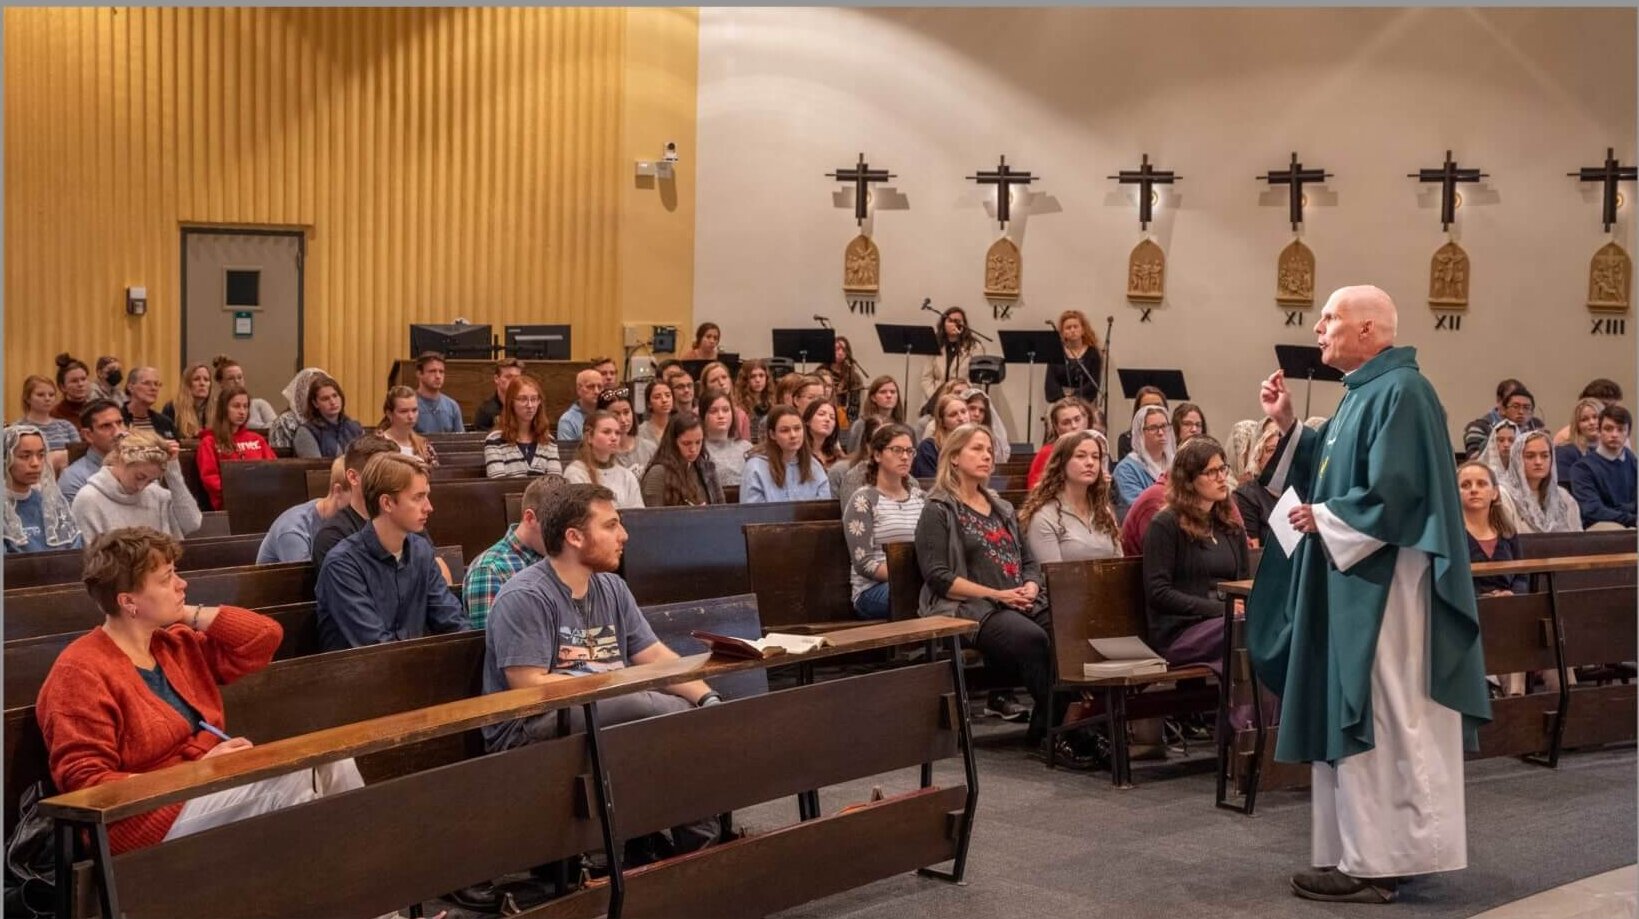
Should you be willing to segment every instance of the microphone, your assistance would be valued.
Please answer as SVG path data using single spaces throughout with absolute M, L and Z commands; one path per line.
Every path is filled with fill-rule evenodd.
M 811 317 L 824 327 L 828 328 L 830 321 L 827 317 L 816 314 Z
M 925 298 L 920 306 L 921 310 L 937 313 L 941 312 L 940 311 L 931 306 L 931 298 Z
M 1052 320 L 1044 320 L 1044 324 L 1055 331 L 1059 330 L 1057 326 Z

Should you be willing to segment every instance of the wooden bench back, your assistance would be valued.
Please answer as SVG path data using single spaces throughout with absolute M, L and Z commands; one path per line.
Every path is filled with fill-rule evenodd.
M 1084 673 L 1083 664 L 1099 660 L 1087 640 L 1136 636 L 1149 643 L 1141 558 L 1117 558 L 1090 561 L 1050 563 L 1043 566 L 1050 601 L 1056 676 L 1062 679 L 1081 679 Z
M 853 620 L 849 555 L 840 520 L 790 524 L 748 524 L 743 527 L 749 577 L 766 628 L 776 630 L 799 624 Z
M 193 539 L 223 538 L 234 534 L 228 511 L 217 511 L 203 510 L 200 528 L 185 538 L 184 542 Z M 207 505 L 201 504 L 202 509 Z
M 81 548 L 55 551 L 6 555 L 4 559 L 4 589 L 9 590 L 33 587 L 79 583 L 83 572 L 84 552 Z M 253 564 L 265 533 L 202 538 L 191 537 L 183 541 L 184 552 L 176 565 L 178 571 L 185 571 Z
M 525 478 L 502 479 L 448 480 L 432 482 L 430 495 L 433 511 L 427 523 L 427 533 L 437 545 L 457 545 L 461 547 L 463 559 L 469 562 L 503 536 L 506 530 L 506 495 L 521 494 L 532 480 Z
M 122 909 L 129 917 L 207 915 L 224 917 L 270 915 L 295 902 L 312 915 L 371 915 L 430 898 L 445 891 L 602 846 L 585 776 L 591 771 L 584 733 L 404 776 L 115 857 Z M 603 741 L 604 766 L 619 789 L 621 834 L 633 836 L 802 791 L 952 756 L 956 751 L 949 666 L 929 664 L 806 686 L 725 705 L 609 727 Z M 915 834 L 950 841 L 944 859 L 954 853 L 947 821 L 942 813 Z M 695 915 L 707 903 L 665 903 L 671 915 Z M 649 780 L 664 762 L 666 781 Z M 803 873 L 790 863 L 780 877 Z M 824 874 L 820 865 L 801 868 Z
M 915 551 L 914 542 L 893 542 L 884 546 L 889 572 L 890 619 L 895 621 L 914 618 L 919 615 L 920 596 L 924 583 Z
M 1635 533 L 1630 530 L 1611 531 L 1587 531 L 1575 533 L 1553 533 L 1519 534 L 1522 558 L 1531 559 L 1631 553 L 1636 549 Z M 1555 584 L 1560 590 L 1632 585 L 1636 583 L 1636 569 L 1631 566 L 1617 569 L 1560 572 L 1555 575 Z M 1535 589 L 1544 589 L 1539 580 Z
M 332 461 L 327 459 L 280 459 L 232 462 L 222 464 L 222 483 L 224 506 L 233 514 L 230 523 L 234 534 L 258 533 L 267 531 L 276 518 L 286 510 L 307 500 L 306 471 L 312 469 L 329 470 Z
M 644 605 L 679 602 L 697 598 L 752 592 L 742 527 L 750 523 L 791 523 L 840 519 L 840 505 L 834 500 L 742 505 L 632 509 L 620 514 L 630 538 L 625 547 L 622 572 L 637 601 Z

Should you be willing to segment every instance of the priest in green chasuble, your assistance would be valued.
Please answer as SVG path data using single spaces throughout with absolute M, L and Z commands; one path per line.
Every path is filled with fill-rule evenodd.
M 1276 759 L 1313 764 L 1311 869 L 1292 877 L 1293 892 L 1310 899 L 1382 902 L 1394 900 L 1400 878 L 1467 867 L 1462 750 L 1490 714 L 1474 591 L 1445 413 L 1431 385 L 1419 372 L 1414 348 L 1395 346 L 1397 308 L 1382 289 L 1364 286 L 1339 289 L 1328 299 L 1315 328 L 1324 363 L 1345 372 L 1346 395 L 1333 417 L 1316 432 L 1298 425 L 1282 373 L 1272 375 L 1261 386 L 1261 406 L 1285 433 L 1264 479 L 1275 494 L 1294 487 L 1301 501 L 1288 518 L 1303 536 L 1290 558 L 1275 544 L 1265 550 L 1247 610 L 1248 641 L 1259 677 L 1283 699 Z

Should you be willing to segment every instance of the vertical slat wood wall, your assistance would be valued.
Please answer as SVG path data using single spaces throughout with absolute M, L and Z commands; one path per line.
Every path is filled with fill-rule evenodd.
M 479 322 L 559 321 L 575 324 L 577 357 L 619 351 L 619 214 L 626 173 L 621 152 L 625 12 L 619 9 L 387 9 L 14 8 L 4 11 L 6 418 L 16 417 L 21 379 L 29 372 L 50 372 L 54 354 L 67 349 L 88 363 L 104 352 L 169 369 L 168 384 L 180 366 L 180 230 L 185 225 L 300 226 L 308 232 L 304 356 L 350 385 L 358 405 L 372 405 L 390 361 L 406 349 L 406 324 L 464 316 Z M 123 290 L 145 284 L 151 301 L 145 319 L 125 316 Z

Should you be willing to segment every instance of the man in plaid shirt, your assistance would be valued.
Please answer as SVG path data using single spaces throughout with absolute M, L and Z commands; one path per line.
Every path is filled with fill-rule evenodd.
M 551 489 L 561 487 L 561 481 L 550 481 L 545 477 L 533 480 L 523 493 L 521 521 L 511 526 L 502 538 L 475 558 L 467 568 L 463 588 L 463 596 L 472 629 L 483 629 L 496 596 L 508 579 L 546 557 L 537 511 Z

